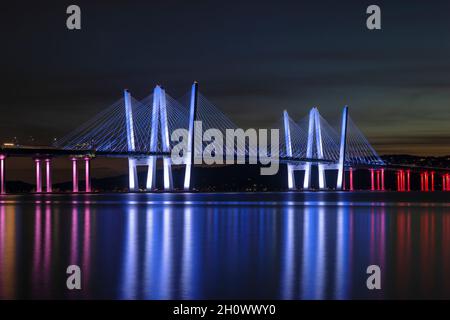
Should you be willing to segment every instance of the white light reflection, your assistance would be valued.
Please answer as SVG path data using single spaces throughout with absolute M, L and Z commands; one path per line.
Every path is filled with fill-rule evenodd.
M 284 225 L 283 230 L 284 232 L 282 248 L 283 248 L 282 265 L 282 285 L 280 286 L 281 294 L 281 299 L 294 299 L 294 281 L 293 283 L 295 264 L 295 241 L 294 230 L 295 226 L 294 221 L 294 208 L 288 208 L 284 221 Z
M 124 247 L 125 253 L 124 266 L 122 270 L 123 271 L 122 278 L 122 299 L 135 299 L 137 295 L 136 291 L 137 287 L 138 274 L 137 269 L 138 250 L 137 245 L 137 229 L 138 217 L 137 208 L 134 206 L 130 206 L 127 214 L 126 219 L 125 248 Z

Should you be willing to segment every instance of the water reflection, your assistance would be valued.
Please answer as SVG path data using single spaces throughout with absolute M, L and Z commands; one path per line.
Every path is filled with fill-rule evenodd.
M 193 223 L 193 215 L 192 208 L 188 208 L 184 211 L 183 228 L 183 241 L 182 260 L 181 279 L 180 283 L 181 287 L 181 298 L 188 299 L 190 298 L 193 299 L 197 298 L 195 292 L 196 291 L 189 292 L 189 288 L 193 282 L 193 272 L 197 264 L 193 256 L 193 245 L 194 247 L 193 239 L 193 235 L 195 231 L 195 226 Z
M 42 287 L 42 280 L 41 282 L 42 276 L 41 257 L 42 239 L 41 235 L 42 219 L 41 204 L 36 204 L 35 212 L 34 231 L 34 239 L 33 262 L 33 266 L 31 276 L 34 278 L 33 283 L 33 295 L 37 295 Z
M 0 203 L 0 298 L 108 298 L 131 299 L 194 299 L 263 298 L 286 299 L 414 298 L 432 297 L 450 298 L 450 244 L 450 211 L 448 206 L 405 206 L 330 204 L 325 201 L 304 205 L 280 204 L 261 207 L 246 205 L 209 205 L 190 202 L 183 205 L 140 201 L 133 196 L 133 202 L 124 201 L 113 205 L 97 201 L 77 201 L 68 206 L 66 201 L 34 201 L 24 205 L 20 203 Z M 82 272 L 82 291 L 69 293 L 65 288 L 66 269 L 69 264 L 80 265 Z M 375 292 L 366 289 L 366 267 L 371 264 L 379 265 L 383 273 L 381 291 Z
M 428 295 L 432 295 L 435 287 L 435 276 L 432 271 L 436 268 L 435 263 L 436 263 L 435 258 L 436 243 L 435 242 L 435 231 L 436 227 L 435 222 L 435 215 L 430 213 L 426 208 L 425 212 L 420 215 L 420 265 L 423 272 L 420 277 L 421 290 L 424 294 Z
M 83 288 L 88 289 L 90 284 L 90 280 L 91 258 L 91 249 L 93 245 L 91 239 L 92 239 L 91 230 L 91 220 L 92 218 L 90 210 L 90 206 L 86 206 L 84 210 L 84 219 L 83 242 L 82 266 L 83 281 L 83 285 L 82 283 Z
M 386 228 L 386 207 L 383 205 L 379 207 L 372 207 L 370 215 L 370 257 L 368 265 L 377 265 L 381 268 L 382 274 L 386 275 L 389 271 L 385 263 L 385 259 L 386 249 L 385 244 L 386 240 L 386 236 L 385 232 Z M 383 298 L 383 291 L 373 291 L 368 297 L 373 296 L 371 297 Z M 381 287 L 383 288 L 387 285 L 386 281 L 386 277 L 381 277 Z
M 5 299 L 11 299 L 15 298 L 16 288 L 16 243 L 15 239 L 16 217 L 13 208 L 0 205 L 0 298 Z
M 138 258 L 138 243 L 137 239 L 139 235 L 137 231 L 138 215 L 136 208 L 132 205 L 129 209 L 126 221 L 125 238 L 125 242 L 123 251 L 124 255 L 122 272 L 122 288 L 123 292 L 120 298 L 125 299 L 131 299 L 136 298 L 137 292 L 137 278 L 136 276 L 138 272 L 137 268 Z
M 303 213 L 303 228 L 302 273 L 301 280 L 302 286 L 301 299 L 319 299 L 323 298 L 324 293 L 324 284 L 326 275 L 325 270 L 325 216 L 324 207 L 306 207 Z
M 396 272 L 397 276 L 395 280 L 398 293 L 402 295 L 407 295 L 410 288 L 411 278 L 411 271 L 409 267 L 412 263 L 412 257 L 411 253 L 412 249 L 411 234 L 411 214 L 410 210 L 401 208 L 396 217 L 396 262 Z
M 295 260 L 296 256 L 295 247 L 296 242 L 295 239 L 295 231 L 296 226 L 295 213 L 293 208 L 289 208 L 287 211 L 286 216 L 284 220 L 284 224 L 283 228 L 285 231 L 283 234 L 283 239 L 282 248 L 283 252 L 282 259 L 282 266 L 280 292 L 280 297 L 283 299 L 295 299 L 294 291 L 295 287 L 295 283 L 293 280 L 296 266 L 296 262 Z
M 78 210 L 76 206 L 75 205 L 72 209 L 71 218 L 70 239 L 70 264 L 73 265 L 77 265 L 79 264 L 78 255 L 78 245 L 79 241 L 78 236 Z
M 51 208 L 48 203 L 45 207 L 44 230 L 44 241 L 43 252 L 44 256 L 43 267 L 43 275 L 42 273 L 43 281 L 43 289 L 46 293 L 46 295 L 50 295 L 50 286 L 49 288 L 50 280 L 49 278 L 51 273 L 52 245 L 52 236 L 51 231 L 52 221 Z
M 346 299 L 350 297 L 351 277 L 345 276 L 351 274 L 352 257 L 353 223 L 353 207 L 340 207 L 337 212 L 336 235 L 336 263 L 334 279 L 335 283 L 334 299 Z
M 446 272 L 450 269 L 450 213 L 445 213 L 442 217 L 442 229 L 441 244 L 442 266 L 442 270 L 444 270 L 443 277 L 442 282 L 443 280 L 443 290 L 442 295 L 449 297 L 450 295 L 450 272 Z

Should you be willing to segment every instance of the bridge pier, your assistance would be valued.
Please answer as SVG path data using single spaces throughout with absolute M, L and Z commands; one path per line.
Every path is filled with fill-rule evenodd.
M 410 178 L 410 170 L 408 170 L 410 169 L 406 170 L 406 191 L 409 192 L 411 191 Z
M 129 191 L 136 191 L 138 188 L 138 181 L 137 170 L 136 159 L 132 158 L 128 158 L 128 165 L 129 173 L 128 171 L 129 177 Z
M 70 159 L 72 163 L 72 192 L 75 193 L 79 192 L 78 181 L 78 172 L 77 163 L 78 159 L 75 157 L 73 157 Z
M 402 170 L 402 191 L 405 191 L 403 192 L 407 191 L 406 171 L 404 170 Z
M 156 157 L 154 156 L 150 156 L 148 160 L 148 170 L 146 184 L 146 189 L 147 191 L 151 191 L 155 187 L 156 167 Z
M 406 191 L 406 180 L 405 171 L 403 170 L 400 171 L 401 179 L 401 191 Z
M 377 170 L 376 171 L 376 190 L 379 191 L 381 190 L 381 173 L 379 169 Z
M 370 190 L 373 191 L 385 191 L 385 169 L 375 169 L 371 168 L 370 171 L 370 176 L 371 186 Z M 398 176 L 397 178 L 397 187 L 398 185 Z
M 353 176 L 353 168 L 350 167 L 349 170 L 349 191 L 354 191 Z
M 424 191 L 424 176 L 423 172 L 420 172 L 420 190 L 423 191 Z
M 4 194 L 6 193 L 5 184 L 5 165 L 6 155 L 0 154 L 0 194 Z
M 403 191 L 401 192 L 408 191 L 409 191 L 409 174 L 408 172 L 408 177 L 406 180 L 405 171 L 406 170 L 398 170 L 397 173 L 397 191 Z M 408 185 L 408 189 L 407 191 L 407 187 Z
M 430 187 L 432 192 L 436 191 L 435 190 L 435 184 L 434 186 L 435 181 L 434 176 L 435 176 L 435 172 L 433 171 L 431 172 L 430 173 L 431 185 Z
M 51 160 L 50 158 L 46 158 L 45 161 L 46 183 L 46 192 L 48 193 L 52 193 L 52 188 L 51 171 Z
M 42 176 L 41 163 L 41 159 L 37 158 L 34 159 L 35 163 L 35 167 L 36 185 L 36 190 L 34 190 L 38 193 L 41 193 L 42 191 Z
M 434 191 L 435 189 L 435 185 L 434 187 L 435 180 L 434 178 L 435 174 L 432 170 L 432 172 L 425 171 L 420 173 L 421 181 L 421 191 L 427 192 L 430 191 Z
M 90 170 L 90 162 L 91 158 L 89 157 L 84 157 L 85 165 L 85 192 L 89 192 L 93 191 L 91 189 Z
M 374 169 L 370 169 L 371 186 L 371 191 L 375 191 L 375 184 L 374 173 Z
M 450 191 L 450 175 L 447 173 L 443 173 L 442 176 L 442 191 Z

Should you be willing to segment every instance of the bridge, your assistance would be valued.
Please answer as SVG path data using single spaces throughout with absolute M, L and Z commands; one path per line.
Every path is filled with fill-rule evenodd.
M 5 194 L 5 167 L 7 157 L 32 157 L 35 163 L 36 181 L 36 192 L 52 192 L 51 165 L 53 157 L 68 157 L 72 164 L 72 192 L 80 192 L 78 172 L 79 163 L 84 162 L 84 192 L 91 192 L 90 161 L 97 157 L 118 157 L 128 159 L 129 191 L 137 191 L 139 187 L 137 166 L 147 166 L 146 191 L 156 191 L 156 169 L 157 159 L 162 159 L 164 191 L 172 191 L 176 189 L 192 190 L 193 169 L 194 165 L 206 160 L 203 151 L 210 144 L 202 138 L 211 128 L 225 136 L 227 130 L 239 130 L 238 126 L 198 90 L 198 83 L 194 82 L 190 91 L 180 99 L 174 99 L 160 86 L 156 86 L 151 94 L 141 100 L 134 99 L 128 90 L 124 90 L 123 97 L 69 134 L 57 140 L 52 147 L 31 147 L 27 148 L 13 146 L 0 149 L 0 193 Z M 420 174 L 421 191 L 435 191 L 437 173 L 442 177 L 442 191 L 450 191 L 450 172 L 444 168 L 424 168 L 409 166 L 386 164 L 380 157 L 350 117 L 349 108 L 344 106 L 338 128 L 333 127 L 321 116 L 317 107 L 312 108 L 304 118 L 296 121 L 285 111 L 271 129 L 277 129 L 280 134 L 279 141 L 270 141 L 267 151 L 267 157 L 275 155 L 270 154 L 271 143 L 277 143 L 276 161 L 286 165 L 287 174 L 286 189 L 291 190 L 310 190 L 312 186 L 312 170 L 317 167 L 318 190 L 354 190 L 354 176 L 356 170 L 368 170 L 370 174 L 370 191 L 385 191 L 385 175 L 388 171 L 396 173 L 397 191 L 411 191 L 411 174 Z M 172 159 L 171 154 L 176 144 L 170 137 L 176 129 L 184 129 L 189 133 L 183 139 L 188 151 L 182 154 L 182 162 L 176 164 L 184 166 L 184 182 L 182 186 L 174 186 L 172 175 Z M 243 155 L 250 163 L 263 158 L 257 144 L 249 139 L 243 142 L 233 141 L 233 149 L 213 150 L 214 157 L 221 156 L 234 158 Z M 326 181 L 326 171 L 332 171 L 337 173 L 335 181 Z M 302 171 L 301 181 L 295 181 L 295 171 Z M 43 183 L 42 170 L 45 170 L 45 191 Z M 201 130 L 196 130 L 195 125 L 201 121 Z

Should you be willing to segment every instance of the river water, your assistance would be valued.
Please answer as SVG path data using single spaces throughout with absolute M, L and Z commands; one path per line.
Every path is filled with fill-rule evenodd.
M 96 194 L 12 195 L 0 196 L 0 299 L 308 299 L 358 299 L 450 298 L 450 193 L 328 192 L 289 193 L 133 194 Z M 369 265 L 378 265 L 381 271 L 381 290 L 368 290 L 366 269 Z M 81 290 L 67 290 L 68 265 L 79 265 L 81 278 Z

